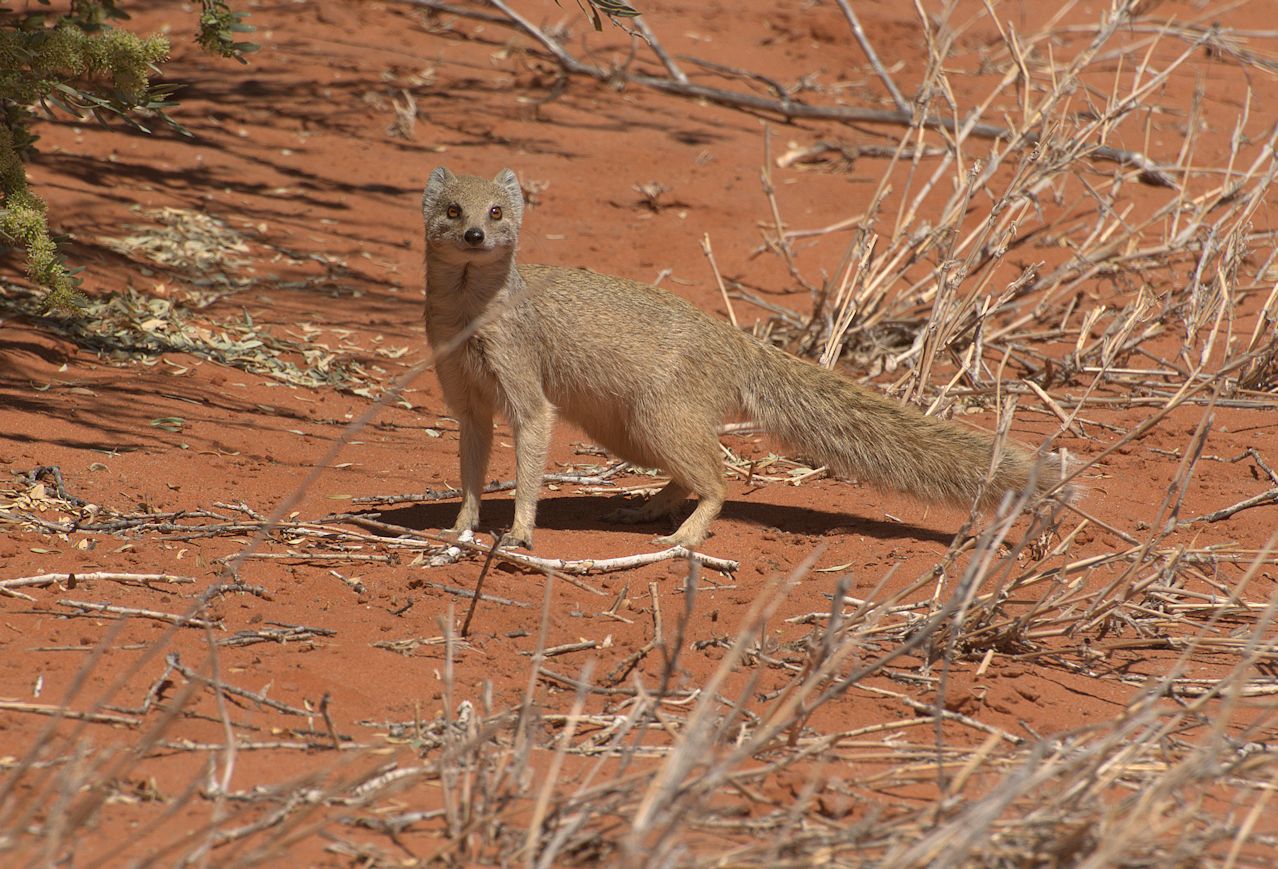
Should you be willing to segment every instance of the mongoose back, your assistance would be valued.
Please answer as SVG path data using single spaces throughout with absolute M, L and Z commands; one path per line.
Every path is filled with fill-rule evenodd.
M 516 175 L 507 168 L 491 180 L 455 174 L 442 167 L 433 170 L 424 192 L 427 331 L 444 397 L 459 422 L 462 505 L 452 532 L 475 529 L 492 440 L 494 410 L 508 418 L 514 433 L 517 464 L 514 521 L 504 543 L 532 547 L 536 506 L 555 414 L 570 420 L 615 455 L 637 465 L 664 469 L 671 481 L 640 507 L 616 511 L 610 519 L 643 523 L 676 513 L 690 493 L 699 496 L 697 506 L 673 534 L 658 539 L 659 543 L 696 547 L 726 499 L 717 429 L 727 418 L 748 418 L 792 448 L 844 475 L 933 502 L 968 504 L 977 496 L 994 503 L 1008 490 L 1049 490 L 1056 481 L 1035 474 L 1035 456 L 1018 445 L 1007 445 L 986 488 L 994 439 L 980 430 L 927 416 L 755 339 L 660 288 L 580 269 L 515 263 L 524 202 Z

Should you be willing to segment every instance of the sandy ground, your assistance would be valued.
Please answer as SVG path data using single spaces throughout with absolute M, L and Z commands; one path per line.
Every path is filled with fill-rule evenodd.
M 6 701 L 114 713 L 123 721 L 57 722 L 33 708 L 0 709 L 0 758 L 11 767 L 43 739 L 59 757 L 79 741 L 110 773 L 111 794 L 66 849 L 115 866 L 154 854 L 215 818 L 258 809 L 224 796 L 177 797 L 215 782 L 240 795 L 309 775 L 355 776 L 377 765 L 430 755 L 403 731 L 464 700 L 494 710 L 517 706 L 528 690 L 533 649 L 587 643 L 549 661 L 533 692 L 542 711 L 568 712 L 588 658 L 595 678 L 627 685 L 629 658 L 652 640 L 654 601 L 670 626 L 685 607 L 687 564 L 677 561 L 565 581 L 500 563 L 489 571 L 470 635 L 445 662 L 444 622 L 460 619 L 482 566 L 479 555 L 434 568 L 409 550 L 383 546 L 369 525 L 337 525 L 369 537 L 324 547 L 300 532 L 259 541 L 249 522 L 279 509 L 294 523 L 352 511 L 426 533 L 451 524 L 457 502 L 395 499 L 457 483 L 457 430 L 428 371 L 357 430 L 348 428 L 394 380 L 422 362 L 420 188 L 433 167 L 488 174 L 510 165 L 531 195 L 520 253 L 526 260 L 589 267 L 663 285 L 720 316 L 728 315 L 700 246 L 707 234 L 724 277 L 769 304 L 806 312 L 812 303 L 778 256 L 758 251 L 774 217 L 759 180 L 767 134 L 773 156 L 826 139 L 893 147 L 898 128 L 778 121 L 648 90 L 564 79 L 514 31 L 389 2 L 246 4 L 262 47 L 247 66 L 206 58 L 189 39 L 194 16 L 159 3 L 129 3 L 137 30 L 171 26 L 175 52 L 165 75 L 188 84 L 176 115 L 191 137 L 158 125 L 151 135 L 62 119 L 40 125 L 41 153 L 29 169 L 92 299 L 123 298 L 111 330 L 75 342 L 20 307 L 21 291 L 7 290 L 0 311 L 0 503 L 57 522 L 116 515 L 167 514 L 141 530 L 93 533 L 8 522 L 0 538 L 0 580 L 45 574 L 167 574 L 154 583 L 72 578 L 0 599 L 0 693 Z M 729 474 L 729 499 L 705 551 L 741 562 L 733 575 L 701 570 L 674 687 L 705 684 L 755 601 L 804 566 L 766 624 L 760 653 L 774 661 L 732 673 L 726 689 L 764 699 L 791 679 L 787 655 L 815 629 L 791 618 L 826 611 L 841 576 L 853 597 L 897 592 L 932 571 L 967 518 L 964 510 L 930 506 L 781 463 L 763 466 L 776 482 Z M 949 668 L 944 707 L 1021 738 L 1070 732 L 1115 716 L 1178 653 L 1129 633 L 1095 637 L 1097 662 L 981 650 Z M 689 5 L 665 1 L 643 6 L 669 49 L 791 81 L 811 72 L 829 86 L 826 103 L 891 108 L 834 3 L 776 10 L 767 3 Z M 1185 405 L 1085 475 L 1082 508 L 1099 519 L 1072 541 L 1061 561 L 1123 549 L 1156 519 L 1187 444 L 1210 412 L 1204 455 L 1231 459 L 1254 447 L 1273 465 L 1278 425 L 1272 407 Z M 1173 162 L 1183 140 L 1181 109 L 1197 78 L 1212 94 L 1196 145 L 1200 165 L 1224 165 L 1243 98 L 1239 79 L 1201 51 L 1154 99 L 1180 109 L 1123 127 L 1110 141 Z M 557 483 L 543 491 L 535 555 L 572 560 L 647 553 L 662 526 L 609 526 L 598 518 L 621 496 Z M 772 167 L 781 215 L 790 228 L 822 228 L 859 213 L 887 164 L 866 156 L 849 165 Z M 910 657 L 819 710 L 807 724 L 822 733 L 908 720 L 937 699 L 935 671 Z M 429 821 L 396 837 L 340 823 L 335 809 L 268 861 L 349 865 L 337 842 L 362 842 L 410 862 L 454 847 Z M 908 95 L 922 76 L 919 24 L 909 3 L 856 4 L 884 62 Z M 1272 487 L 1254 463 L 1202 460 L 1184 496 L 1180 516 L 1205 514 Z M 1180 533 L 1173 545 L 1252 553 L 1278 525 L 1272 502 Z M 1100 400 L 1055 445 L 1095 456 L 1156 410 L 1157 404 Z M 838 794 L 876 767 L 827 761 L 794 766 L 760 785 L 760 801 L 790 800 L 812 780 Z M 232 587 L 212 598 L 209 631 L 85 609 L 76 601 L 181 615 L 209 588 L 230 582 L 224 560 L 245 552 Z M 826 815 L 841 824 L 931 799 L 929 786 L 864 788 Z M 83 797 L 32 771 L 6 798 L 44 824 Z M 138 353 L 146 335 L 174 335 L 178 322 L 232 355 L 269 359 L 254 370 L 181 351 Z M 592 470 L 609 463 L 568 426 L 559 427 L 551 452 L 552 471 Z M 797 243 L 800 267 L 812 278 L 836 269 L 849 233 L 836 231 Z M 223 712 L 196 672 L 257 696 L 222 695 L 245 746 L 226 767 Z M 1034 446 L 1061 427 L 1040 402 L 1012 421 L 1011 436 Z M 523 4 L 537 21 L 571 26 L 575 51 L 588 27 L 575 5 Z M 1004 12 L 1019 33 L 1034 32 L 1060 4 L 1023 2 Z M 1123 306 L 1127 285 L 1100 276 L 1085 289 L 1086 304 Z M 955 78 L 965 107 L 1004 72 L 995 66 Z M 769 458 L 777 445 L 752 434 L 723 441 L 744 461 Z M 998 33 L 987 19 L 963 35 L 970 58 L 993 52 Z M 588 41 L 594 59 L 624 58 L 625 36 L 610 29 Z M 510 494 L 488 495 L 483 524 L 489 533 L 510 523 Z M 499 425 L 491 477 L 513 477 L 512 437 Z M 1226 654 L 1192 659 L 1185 675 L 1210 680 L 1234 665 Z M 76 511 L 49 478 L 27 478 L 37 466 L 58 466 L 68 493 L 99 510 Z M 1127 193 L 1138 215 L 1158 207 L 1166 193 L 1133 183 Z M 1230 27 L 1268 26 L 1261 2 L 1231 10 Z M 944 737 L 956 746 L 980 746 L 988 734 L 948 721 Z M 426 784 L 400 795 L 402 807 L 436 808 L 440 791 Z M 1047 238 L 1017 255 L 1051 265 L 1068 252 Z M 336 768 L 329 727 L 342 741 L 375 748 Z M 1248 595 L 1266 602 L 1277 579 L 1271 563 L 1257 572 Z M 769 310 L 738 297 L 733 304 L 742 325 L 768 321 Z M 1201 16 L 1195 3 L 1161 3 L 1159 18 Z M 1237 300 L 1239 335 L 1266 293 Z M 1207 571 L 1224 586 L 1242 569 L 1225 561 Z M 989 402 L 966 419 L 991 429 L 997 418 Z M 635 673 L 660 678 L 660 658 L 640 659 Z M 1060 25 L 1096 20 L 1097 10 L 1078 7 Z M 201 536 L 179 525 L 245 525 Z M 623 473 L 617 488 L 652 486 L 650 478 Z M 1087 384 L 1079 378 L 1052 392 L 1077 396 Z M 1252 217 L 1257 231 L 1275 225 L 1263 207 Z M 1122 572 L 1118 565 L 1087 580 L 1100 586 Z M 8 254 L 3 277 L 14 280 L 20 261 Z M 943 203 L 950 182 L 919 207 Z M 1272 114 L 1247 122 L 1261 136 Z M 1134 382 L 1129 397 L 1160 394 Z M 165 718 L 188 689 L 185 712 Z M 144 733 L 158 741 L 133 758 Z

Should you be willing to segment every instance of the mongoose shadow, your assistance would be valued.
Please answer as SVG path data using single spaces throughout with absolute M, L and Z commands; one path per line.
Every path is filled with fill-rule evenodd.
M 840 511 L 766 503 L 759 501 L 730 501 L 725 501 L 720 517 L 748 523 L 761 529 L 775 527 L 787 533 L 822 536 L 836 530 L 876 539 L 912 538 L 919 541 L 950 545 L 954 534 L 910 523 L 876 520 Z M 595 532 L 616 530 L 617 526 L 600 518 L 601 506 L 616 504 L 608 495 L 569 495 L 540 501 L 538 526 L 563 531 Z M 448 526 L 456 516 L 458 501 L 442 501 L 388 510 L 368 510 L 368 514 L 376 514 L 379 521 L 405 528 L 422 531 Z M 485 503 L 485 520 L 478 529 L 482 532 L 495 532 L 510 528 L 514 518 L 514 500 L 490 496 Z M 651 524 L 652 529 L 667 532 L 671 527 L 658 521 Z M 391 536 L 392 532 L 378 532 Z

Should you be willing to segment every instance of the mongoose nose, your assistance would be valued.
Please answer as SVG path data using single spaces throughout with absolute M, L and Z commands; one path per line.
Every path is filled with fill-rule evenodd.
M 479 246 L 484 240 L 484 233 L 482 229 L 475 227 L 466 230 L 463 237 L 468 244 L 472 246 Z

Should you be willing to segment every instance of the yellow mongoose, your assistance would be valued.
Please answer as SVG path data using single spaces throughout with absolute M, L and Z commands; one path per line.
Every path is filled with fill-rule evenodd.
M 660 288 L 579 269 L 514 263 L 524 202 L 516 174 L 506 168 L 492 180 L 453 174 L 441 166 L 433 171 L 424 192 L 427 332 L 445 399 L 459 421 L 462 505 L 452 532 L 476 528 L 497 409 L 513 426 L 517 462 L 514 522 L 504 542 L 531 547 L 537 500 L 555 413 L 569 419 L 614 454 L 639 466 L 663 468 L 672 481 L 642 506 L 613 513 L 615 521 L 646 522 L 675 513 L 691 492 L 700 502 L 681 526 L 660 543 L 693 547 L 702 542 L 726 495 L 716 428 L 728 417 L 745 417 L 833 471 L 928 500 L 966 504 L 979 494 L 991 462 L 993 439 L 981 431 L 928 416 L 762 343 Z M 1034 455 L 1019 446 L 1008 445 L 984 497 L 988 504 L 1036 479 Z M 1056 481 L 1045 479 L 1035 487 L 1044 492 Z

